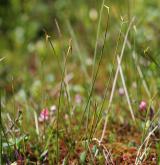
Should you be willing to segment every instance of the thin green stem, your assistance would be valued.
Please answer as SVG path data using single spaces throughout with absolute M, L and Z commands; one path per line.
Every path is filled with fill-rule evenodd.
M 67 58 L 69 54 L 71 49 L 70 45 L 69 44 L 69 48 L 64 60 L 64 66 L 62 66 L 60 65 L 60 61 L 57 55 L 52 42 L 48 36 L 48 40 L 50 44 L 53 51 L 53 54 L 56 56 L 58 64 L 59 67 L 62 75 L 60 86 L 60 95 L 58 101 L 57 115 L 56 118 L 57 116 L 56 129 L 56 157 L 57 161 L 56 159 L 57 165 L 59 161 L 59 134 L 58 129 L 59 131 L 59 115 L 60 113 L 61 99 L 63 91 L 63 86 L 65 86 L 65 82 L 64 81 L 66 80 L 64 80 L 66 68 Z

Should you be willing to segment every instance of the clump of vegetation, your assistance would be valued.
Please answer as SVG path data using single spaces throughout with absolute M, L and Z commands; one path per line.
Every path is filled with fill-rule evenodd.
M 35 164 L 61 164 L 65 165 L 88 164 L 137 164 L 160 164 L 160 108 L 159 102 L 160 94 L 159 33 L 160 3 L 155 0 L 137 1 L 139 0 L 129 1 L 125 0 L 121 1 L 84 1 L 74 0 L 65 1 L 61 0 L 49 1 L 35 1 L 3 0 L 0 6 L 0 24 L 1 28 L 0 47 L 1 51 L 0 62 L 0 80 L 1 94 L 0 98 L 1 102 L 0 106 L 1 116 L 1 149 L 0 164 L 14 165 Z

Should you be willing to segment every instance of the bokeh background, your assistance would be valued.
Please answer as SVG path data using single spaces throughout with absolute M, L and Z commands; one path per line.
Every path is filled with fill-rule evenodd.
M 18 160 L 19 158 L 14 157 L 14 153 L 29 161 L 40 162 L 42 165 L 46 160 L 52 164 L 59 164 L 54 162 L 67 160 L 73 162 L 75 158 L 78 165 L 78 161 L 85 163 L 86 159 L 93 160 L 86 156 L 88 150 L 84 144 L 83 138 L 92 134 L 96 137 L 100 137 L 103 129 L 104 120 L 107 115 L 108 123 L 104 143 L 107 149 L 111 148 L 115 162 L 119 161 L 126 161 L 126 155 L 122 155 L 124 150 L 134 156 L 133 162 L 136 157 L 136 152 L 145 136 L 151 131 L 159 121 L 158 112 L 160 105 L 159 99 L 160 97 L 160 0 L 108 0 L 104 1 L 103 11 L 100 15 L 102 0 L 0 0 L 0 75 L 1 113 L 3 126 L 6 133 L 2 139 L 3 143 L 3 157 L 13 162 Z M 137 125 L 135 126 L 131 117 L 127 100 L 125 96 L 122 82 L 120 75 L 118 78 L 110 113 L 106 114 L 110 95 L 117 66 L 116 56 L 121 53 L 124 37 L 129 24 L 135 16 L 135 20 L 129 34 L 125 50 L 123 59 L 121 64 L 124 78 L 136 119 Z M 63 87 L 61 99 L 60 96 L 60 87 L 62 76 L 61 67 L 64 63 L 64 58 L 70 45 L 72 50 L 68 56 L 66 66 L 66 75 L 68 82 L 67 90 Z M 108 30 L 104 46 L 104 50 L 97 78 L 93 86 L 92 99 L 89 94 L 92 88 L 92 75 L 93 68 L 96 70 L 103 45 L 104 37 L 107 24 L 108 24 Z M 153 147 L 149 145 L 153 153 L 148 158 L 149 162 L 155 162 L 160 149 L 160 145 L 157 140 L 160 134 L 159 130 L 152 140 Z M 42 121 L 37 120 L 44 114 L 44 110 L 49 114 L 51 106 L 60 116 L 54 114 L 45 120 L 45 116 Z M 99 165 L 105 162 L 104 152 L 100 152 L 96 159 Z M 94 54 L 96 41 L 97 43 L 97 53 L 96 65 L 94 65 Z M 96 152 L 99 145 L 98 143 L 91 148 Z M 60 152 L 60 157 L 57 156 L 58 148 Z M 130 147 L 134 147 L 134 151 L 130 151 Z M 154 114 L 156 114 L 153 123 L 152 120 Z M 11 147 L 9 148 L 7 142 L 7 138 Z M 98 24 L 99 24 L 99 31 L 97 36 Z M 59 107 L 59 100 L 61 101 L 61 106 Z M 100 108 L 104 102 L 104 108 Z M 95 126 L 95 132 L 91 129 Z M 101 16 L 101 20 L 100 24 L 98 23 Z M 104 94 L 106 97 L 103 103 Z M 88 103 L 88 108 L 84 109 Z M 88 110 L 86 114 L 83 110 Z M 66 94 L 68 89 L 69 96 Z M 98 121 L 95 125 L 94 120 Z M 54 52 L 51 44 L 53 44 Z
M 94 49 L 96 36 L 97 25 L 101 1 L 91 0 L 86 1 L 84 0 L 45 0 L 47 1 L 39 0 L 28 1 L 24 0 L 1 0 L 0 5 L 0 43 L 1 57 L 7 57 L 6 62 L 3 62 L 3 67 L 1 66 L 1 76 L 4 82 L 8 80 L 7 76 L 21 72 L 25 73 L 27 70 L 28 60 L 44 55 L 46 59 L 51 58 L 46 49 L 45 40 L 43 29 L 45 28 L 54 41 L 57 54 L 61 54 L 62 50 L 67 44 L 69 39 L 74 37 L 80 49 L 81 56 L 87 57 L 92 57 Z M 150 48 L 154 57 L 159 60 L 159 40 L 160 31 L 159 26 L 160 14 L 159 12 L 160 2 L 156 0 L 149 1 L 137 0 L 114 0 L 112 1 L 106 1 L 106 5 L 110 7 L 110 16 L 109 35 L 107 45 L 106 56 L 110 57 L 113 52 L 117 38 L 117 34 L 120 28 L 120 17 L 122 16 L 127 21 L 134 15 L 136 16 L 137 24 L 136 23 L 137 30 L 136 41 L 137 49 L 141 54 L 148 47 Z M 101 30 L 102 34 L 103 34 L 106 23 L 107 11 L 104 11 Z M 55 22 L 55 18 L 58 21 L 62 35 L 61 39 L 58 33 Z M 4 72 L 7 72 L 6 77 L 4 76 Z M 75 49 L 74 54 L 78 53 Z M 24 59 L 26 63 L 24 66 Z M 3 83 L 1 80 L 1 87 Z
M 61 76 L 59 67 L 50 45 L 46 40 L 44 30 L 47 32 L 53 42 L 55 50 L 61 61 L 64 53 L 67 50 L 70 39 L 72 39 L 72 54 L 69 58 L 68 62 L 68 73 L 74 73 L 74 78 L 72 81 L 76 84 L 72 91 L 87 93 L 85 89 L 89 89 L 91 76 L 98 21 L 102 1 L 96 0 L 34 0 L 30 1 L 26 0 L 1 0 L 0 5 L 0 57 L 5 59 L 1 60 L 0 71 L 0 86 L 4 95 L 5 101 L 11 104 L 10 100 L 14 94 L 19 102 L 30 99 L 33 99 L 38 105 L 44 91 L 50 91 L 60 78 Z M 136 19 L 134 28 L 130 33 L 130 41 L 132 48 L 136 51 L 138 59 L 137 60 L 140 65 L 149 88 L 152 94 L 159 92 L 160 88 L 159 68 L 160 56 L 160 28 L 159 24 L 160 16 L 160 1 L 154 0 L 109 0 L 104 3 L 109 7 L 109 28 L 106 41 L 102 63 L 94 91 L 100 96 L 104 93 L 105 86 L 108 76 L 117 64 L 113 64 L 114 58 L 114 54 L 116 47 L 120 30 L 122 31 L 117 51 L 119 54 L 122 47 L 123 39 L 127 26 L 134 15 Z M 134 81 L 138 84 L 137 93 L 134 95 L 136 99 L 140 99 L 144 96 L 146 97 L 143 87 L 131 55 L 131 50 L 127 47 L 125 54 L 123 63 L 124 73 L 127 77 L 126 81 L 131 94 Z M 104 8 L 102 15 L 102 19 L 100 29 L 100 36 L 98 39 L 98 56 L 100 53 L 107 20 L 108 9 Z M 121 86 L 121 81 L 118 85 Z M 124 22 L 122 26 L 122 21 Z

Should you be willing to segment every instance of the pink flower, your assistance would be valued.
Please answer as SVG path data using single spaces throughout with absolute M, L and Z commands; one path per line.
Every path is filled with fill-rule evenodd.
M 143 111 L 146 110 L 147 106 L 147 103 L 145 101 L 141 101 L 140 106 L 139 104 L 139 109 Z
M 80 104 L 82 102 L 82 98 L 81 95 L 77 94 L 76 94 L 75 98 L 75 102 L 78 104 Z
M 125 93 L 123 88 L 121 88 L 123 87 L 119 88 L 118 92 L 120 96 L 123 96 Z
M 39 121 L 42 122 L 49 119 L 49 112 L 48 108 L 44 108 L 41 112 L 39 117 Z

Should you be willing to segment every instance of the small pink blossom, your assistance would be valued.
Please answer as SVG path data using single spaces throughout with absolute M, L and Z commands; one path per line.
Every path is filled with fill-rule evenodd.
M 139 109 L 143 111 L 144 109 L 145 111 L 147 107 L 147 103 L 145 101 L 141 101 L 140 106 L 139 104 Z
M 49 119 L 49 112 L 48 108 L 44 108 L 41 112 L 39 117 L 39 121 L 42 122 Z
M 119 88 L 118 92 L 120 96 L 123 96 L 125 93 L 123 88 L 121 88 L 123 87 Z
M 82 102 L 82 98 L 81 95 L 77 94 L 75 97 L 75 101 L 78 105 L 79 104 Z

